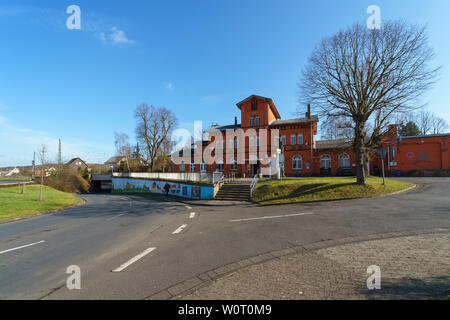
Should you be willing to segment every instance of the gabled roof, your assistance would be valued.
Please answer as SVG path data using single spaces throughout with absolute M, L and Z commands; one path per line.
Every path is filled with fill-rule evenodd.
M 236 124 L 238 125 L 231 125 L 217 126 L 210 128 L 216 130 L 224 131 L 228 129 L 236 129 L 234 128 L 238 129 L 241 128 L 241 124 Z
M 80 158 L 78 157 L 76 158 L 74 158 L 69 161 L 68 161 L 66 165 L 70 165 L 72 163 L 76 161 L 80 161 L 84 163 L 84 165 L 88 166 L 86 162 Z
M 337 139 L 335 140 L 329 140 L 315 141 L 315 149 L 346 149 L 351 147 L 353 142 L 347 139 Z
M 270 98 L 265 97 L 256 95 L 252 95 L 237 103 L 238 108 L 241 109 L 242 104 L 243 104 L 248 101 L 255 98 L 258 99 L 263 100 L 269 103 L 269 105 L 276 118 L 277 119 L 281 119 L 281 117 L 277 109 L 274 104 L 273 100 Z
M 115 156 L 110 158 L 103 164 L 109 165 L 107 164 L 116 164 L 123 160 L 126 157 L 122 156 Z
M 311 119 L 307 118 L 300 118 L 281 120 L 276 120 L 272 121 L 269 125 L 272 126 L 287 125 L 292 124 L 307 123 L 314 122 L 318 122 L 318 116 L 314 115 L 310 117 L 312 118 Z

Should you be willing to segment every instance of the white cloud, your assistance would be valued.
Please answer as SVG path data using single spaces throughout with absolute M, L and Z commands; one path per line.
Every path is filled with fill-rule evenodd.
M 113 27 L 112 29 L 111 27 L 111 32 L 110 37 L 114 43 L 119 44 L 132 44 L 135 42 L 132 40 L 128 39 L 125 32 L 121 30 L 120 31 L 117 27 Z
M 110 43 L 119 45 L 130 44 L 134 44 L 135 42 L 136 41 L 132 40 L 129 39 L 124 31 L 119 29 L 116 27 L 112 27 L 109 33 L 98 31 L 94 33 L 94 36 L 98 39 L 103 43 L 105 44 Z
M 174 83 L 168 82 L 163 82 L 163 85 L 166 89 L 171 90 L 175 90 L 175 87 Z

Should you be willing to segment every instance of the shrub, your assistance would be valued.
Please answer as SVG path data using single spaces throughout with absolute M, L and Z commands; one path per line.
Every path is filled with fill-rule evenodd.
M 90 185 L 88 181 L 81 176 L 79 172 L 66 169 L 62 169 L 62 170 L 51 176 L 44 179 L 44 184 L 55 189 L 65 192 L 74 193 L 86 193 L 90 190 Z

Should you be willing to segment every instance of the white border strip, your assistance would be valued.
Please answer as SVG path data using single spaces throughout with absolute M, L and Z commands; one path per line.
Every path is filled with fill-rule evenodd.
M 42 243 L 46 242 L 44 241 L 46 240 L 41 240 L 41 241 L 18 247 L 9 249 L 7 250 L 1 251 L 0 254 L 1 254 L 17 250 L 28 247 L 32 246 Z
M 171 234 L 176 234 L 180 233 L 183 229 L 187 227 L 187 224 L 184 224 L 182 225 Z
M 145 250 L 141 253 L 129 260 L 128 261 L 112 271 L 113 272 L 120 272 L 122 271 L 129 266 L 142 258 L 157 248 L 153 247 L 152 247 Z
M 268 219 L 281 218 L 299 216 L 307 215 L 311 215 L 314 213 L 300 213 L 296 214 L 283 215 L 273 216 L 268 216 L 252 218 L 238 219 L 233 220 L 229 220 L 229 222 L 239 222 L 246 221 L 259 220 Z

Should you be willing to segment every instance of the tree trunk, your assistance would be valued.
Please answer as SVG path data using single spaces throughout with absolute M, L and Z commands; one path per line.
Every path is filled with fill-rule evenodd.
M 357 124 L 355 127 L 354 149 L 356 158 L 356 179 L 358 185 L 366 185 L 366 160 L 367 158 L 365 149 L 364 138 L 364 129 L 362 124 Z

